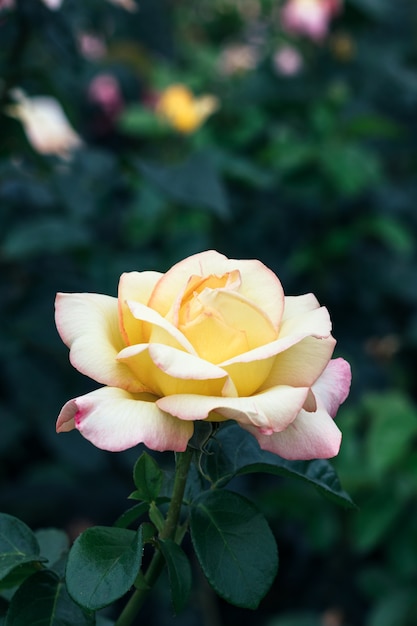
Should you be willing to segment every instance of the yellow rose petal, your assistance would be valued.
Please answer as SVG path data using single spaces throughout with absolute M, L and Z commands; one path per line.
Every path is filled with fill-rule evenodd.
M 128 366 L 134 375 L 153 393 L 158 396 L 172 395 L 185 393 L 205 396 L 210 395 L 237 395 L 228 378 L 227 372 L 214 365 L 185 352 L 161 344 L 144 344 L 128 347 L 121 351 L 117 357 L 118 361 Z
M 118 294 L 119 324 L 122 335 L 127 345 L 142 343 L 144 340 L 142 322 L 135 318 L 126 301 L 132 301 L 139 302 L 146 305 L 155 286 L 162 275 L 161 273 L 152 271 L 145 271 L 143 272 L 135 272 L 123 273 L 119 281 Z

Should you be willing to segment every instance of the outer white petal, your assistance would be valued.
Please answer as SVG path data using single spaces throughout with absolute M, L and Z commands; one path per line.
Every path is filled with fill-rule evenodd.
M 228 419 L 233 419 L 242 424 L 250 424 L 258 427 L 264 432 L 278 432 L 283 430 L 294 420 L 304 403 L 308 392 L 308 388 L 296 388 L 284 386 L 274 388 L 254 396 L 241 398 L 208 397 L 186 394 L 167 396 L 157 400 L 157 404 L 162 410 L 183 420 L 200 420 L 208 418 L 214 421 L 218 419 L 214 413 Z
M 74 399 L 68 402 L 63 408 L 58 418 L 57 427 L 58 432 L 64 432 L 70 430 L 75 426 L 85 438 L 98 448 L 110 451 L 121 451 L 135 446 L 140 443 L 144 443 L 148 448 L 158 451 L 184 451 L 193 433 L 193 423 L 185 422 L 165 413 L 158 408 L 149 394 L 137 394 L 133 395 L 120 389 L 105 387 Z
M 317 299 L 312 293 L 308 293 L 300 296 L 285 296 L 284 310 L 282 320 L 283 321 L 292 317 L 293 317 L 321 307 Z
M 56 298 L 55 307 L 55 316 L 57 329 L 63 341 L 70 349 L 70 360 L 73 366 L 82 373 L 100 383 L 122 388 L 134 392 L 145 391 L 144 386 L 135 377 L 125 364 L 117 362 L 116 356 L 125 345 L 121 336 L 118 323 L 118 306 L 117 299 L 106 295 L 85 293 L 59 293 Z
M 255 436 L 261 448 L 278 455 L 289 460 L 308 460 L 334 457 L 338 454 L 340 447 L 342 434 L 329 414 L 324 410 L 319 410 L 313 413 L 301 410 L 294 421 L 282 432 L 265 435 L 257 428 L 247 425 L 242 426 Z

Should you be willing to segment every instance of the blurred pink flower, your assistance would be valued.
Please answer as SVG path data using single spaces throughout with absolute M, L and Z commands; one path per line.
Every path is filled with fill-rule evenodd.
M 103 41 L 97 36 L 93 34 L 85 32 L 79 33 L 78 40 L 79 48 L 82 55 L 87 59 L 93 61 L 103 58 L 106 53 L 106 47 Z
M 296 48 L 292 46 L 286 45 L 278 49 L 273 56 L 273 65 L 277 73 L 287 76 L 291 76 L 297 74 L 300 70 L 302 68 L 303 62 L 302 56 Z
M 124 102 L 118 81 L 113 75 L 104 73 L 102 74 L 98 74 L 91 82 L 88 89 L 88 97 L 91 102 L 99 106 L 109 119 L 115 120 L 122 110 L 124 106 Z
M 289 33 L 305 35 L 315 41 L 320 41 L 327 35 L 331 19 L 341 10 L 342 4 L 342 0 L 287 0 L 281 11 L 282 28 Z
M 7 9 L 11 9 L 15 8 L 15 0 L 0 0 L 0 11 Z

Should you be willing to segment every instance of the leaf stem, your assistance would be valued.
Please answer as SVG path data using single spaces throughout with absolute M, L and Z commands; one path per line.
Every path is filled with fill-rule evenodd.
M 194 450 L 188 449 L 184 452 L 176 454 L 176 469 L 173 490 L 170 504 L 165 521 L 164 525 L 159 535 L 159 539 L 170 539 L 174 540 L 179 520 L 187 478 Z M 115 626 L 131 626 L 135 618 L 142 606 L 151 589 L 159 577 L 163 569 L 165 563 L 164 558 L 159 549 L 154 554 L 144 577 L 145 585 L 135 590 L 116 622 Z

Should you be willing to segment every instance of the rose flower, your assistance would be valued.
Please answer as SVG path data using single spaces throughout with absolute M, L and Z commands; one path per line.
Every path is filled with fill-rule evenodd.
M 313 295 L 285 296 L 280 282 L 273 272 L 257 260 L 232 260 L 214 251 L 206 251 L 179 262 L 164 274 L 152 271 L 124 273 L 120 278 L 118 298 L 90 293 L 59 293 L 56 300 L 56 324 L 61 337 L 70 350 L 70 361 L 79 371 L 106 386 L 64 404 L 57 421 L 57 432 L 64 432 L 77 428 L 86 439 L 104 450 L 120 451 L 142 443 L 154 450 L 184 451 L 194 431 L 194 421 L 203 420 L 214 422 L 233 420 L 256 437 L 261 448 L 290 459 L 331 458 L 339 452 L 341 434 L 333 419 L 340 405 L 348 395 L 351 377 L 349 364 L 341 358 L 331 360 L 335 344 L 328 312 Z

